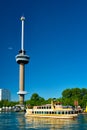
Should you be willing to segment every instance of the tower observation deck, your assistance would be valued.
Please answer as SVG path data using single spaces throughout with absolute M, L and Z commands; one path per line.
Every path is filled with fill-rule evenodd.
M 24 23 L 25 17 L 22 16 L 21 19 L 22 23 L 22 27 L 21 40 L 21 50 L 20 50 L 18 55 L 16 55 L 16 61 L 19 65 L 19 92 L 16 93 L 19 95 L 19 101 L 20 105 L 23 105 L 24 103 L 24 95 L 28 93 L 25 91 L 25 86 L 24 82 L 25 76 L 25 64 L 28 64 L 30 59 L 30 58 L 27 54 L 26 56 L 26 51 L 24 49 Z

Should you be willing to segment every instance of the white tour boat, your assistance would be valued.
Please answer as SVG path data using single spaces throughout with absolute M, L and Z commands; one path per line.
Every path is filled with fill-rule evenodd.
M 51 104 L 48 104 L 39 106 L 35 106 L 32 108 L 31 108 L 28 106 L 26 110 L 25 117 L 46 117 L 44 118 L 48 117 L 46 118 L 51 118 L 66 119 L 72 119 L 77 117 L 77 113 L 76 115 L 75 112 L 71 107 L 65 107 L 58 103 L 59 102 L 51 101 Z

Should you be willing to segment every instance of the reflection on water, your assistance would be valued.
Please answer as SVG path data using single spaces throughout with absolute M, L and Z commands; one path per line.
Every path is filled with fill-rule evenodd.
M 78 118 L 74 119 L 75 120 L 69 119 L 59 119 L 43 118 L 35 118 L 33 117 L 25 118 L 24 113 L 13 113 L 7 112 L 9 113 L 0 113 L 0 130 L 87 130 L 87 114 L 83 115 L 84 114 L 79 115 Z
M 69 126 L 76 122 L 78 120 L 68 119 L 60 119 L 46 118 L 36 118 L 32 117 L 34 118 L 26 118 L 27 129 L 28 128 L 44 128 L 45 129 L 49 128 L 50 130 L 61 129 L 66 126 L 68 127 Z M 31 124 L 31 126 L 29 125 L 27 124 Z

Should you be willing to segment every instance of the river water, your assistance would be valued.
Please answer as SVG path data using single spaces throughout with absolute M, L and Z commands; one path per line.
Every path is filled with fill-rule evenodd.
M 87 130 L 87 115 L 85 114 L 81 114 L 78 116 L 79 117 L 73 120 L 69 119 L 71 120 L 65 119 L 66 120 L 62 119 L 49 119 L 45 118 L 47 119 L 41 118 L 26 118 L 24 117 L 24 113 L 18 112 L 19 113 L 15 112 L 12 113 L 10 112 L 5 113 L 7 112 L 4 113 L 0 113 L 0 130 Z

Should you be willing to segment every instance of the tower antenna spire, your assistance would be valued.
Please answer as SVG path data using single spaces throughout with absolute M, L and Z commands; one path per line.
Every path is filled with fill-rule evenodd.
M 22 27 L 21 38 L 21 49 L 23 53 L 24 50 L 24 23 L 25 17 L 23 15 L 21 18 L 22 23 Z

